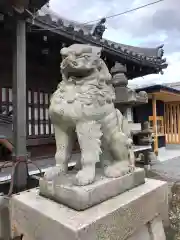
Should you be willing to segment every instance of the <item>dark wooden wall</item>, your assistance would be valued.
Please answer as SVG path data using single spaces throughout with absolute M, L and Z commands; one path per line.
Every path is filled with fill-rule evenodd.
M 158 136 L 158 148 L 165 147 L 166 145 L 166 141 L 165 136 Z M 154 149 L 154 146 L 153 147 Z
M 61 80 L 60 69 L 60 61 L 61 63 L 60 51 L 62 44 L 61 39 L 57 37 L 47 36 L 43 33 L 38 32 L 38 33 L 27 32 L 26 40 L 27 39 L 26 53 L 27 55 L 26 68 L 27 98 L 25 101 L 27 101 L 27 149 L 30 153 L 32 157 L 52 157 L 55 153 L 55 149 L 54 130 L 49 118 L 48 110 L 50 97 Z M 13 68 L 12 64 L 13 52 L 13 44 L 12 31 L 5 28 L 0 22 L 0 106 L 7 106 L 7 112 L 12 109 L 12 86 Z M 79 151 L 79 146 L 76 140 L 74 151 Z
M 30 151 L 33 157 L 43 155 L 49 156 L 54 155 L 55 150 L 54 133 L 53 127 L 50 121 L 48 114 L 49 100 L 51 95 L 56 88 L 58 83 L 61 79 L 60 74 L 60 53 L 57 46 L 58 43 L 49 41 L 50 42 L 44 42 L 43 37 L 38 35 L 33 37 L 29 34 L 27 34 L 27 58 L 26 67 L 27 99 L 24 100 L 27 101 L 27 141 L 28 151 Z M 13 68 L 12 64 L 13 52 L 13 43 L 12 32 L 5 29 L 0 24 L 0 106 L 7 106 L 7 112 L 12 109 L 12 86 Z M 48 49 L 48 54 L 43 54 L 43 51 Z
M 152 110 L 152 101 L 153 100 L 149 99 L 147 104 L 143 104 L 138 106 L 136 106 L 133 108 L 134 120 L 135 123 L 139 123 L 144 122 L 149 120 L 149 116 L 152 116 L 153 115 Z M 157 100 L 157 104 L 156 102 L 157 108 L 157 116 L 164 116 L 164 102 Z
M 149 116 L 151 116 L 153 115 L 152 110 L 152 101 L 153 100 L 149 99 L 147 104 L 142 104 L 144 105 L 137 106 L 133 108 L 134 122 L 137 123 L 141 123 L 147 121 L 149 121 Z M 156 104 L 157 106 L 157 116 L 164 116 L 164 108 L 165 106 L 163 101 L 160 101 L 158 99 Z M 164 147 L 166 145 L 165 136 L 158 136 L 158 147 Z

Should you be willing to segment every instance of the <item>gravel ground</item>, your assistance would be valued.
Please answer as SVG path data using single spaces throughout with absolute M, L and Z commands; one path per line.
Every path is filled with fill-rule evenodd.
M 176 157 L 178 158 L 171 159 L 164 162 L 159 162 L 153 165 L 150 171 L 147 172 L 147 177 L 166 181 L 168 182 L 169 190 L 169 212 L 170 222 L 171 226 L 170 227 L 166 229 L 167 240 L 180 240 L 180 188 L 180 157 Z

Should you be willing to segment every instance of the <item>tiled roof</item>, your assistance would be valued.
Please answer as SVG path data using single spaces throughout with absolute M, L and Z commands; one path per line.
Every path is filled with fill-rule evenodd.
M 38 11 L 38 17 L 39 19 L 43 19 L 47 20 L 46 17 L 49 16 L 53 22 L 61 26 L 63 23 L 63 26 L 69 28 L 67 27 L 72 26 L 74 29 L 74 31 L 78 31 L 81 30 L 83 31 L 85 35 L 91 34 L 92 29 L 94 25 L 84 25 L 81 23 L 68 19 L 64 18 L 65 17 L 61 17 L 56 13 L 54 12 L 49 8 L 45 6 L 41 8 L 42 9 Z
M 140 85 L 136 84 L 130 84 L 128 85 L 131 89 L 138 90 L 136 89 L 146 88 L 153 87 L 157 85 L 158 85 L 160 84 L 150 83 L 148 84 L 138 84 Z
M 149 85 L 143 86 L 136 88 L 136 90 L 137 92 L 142 91 L 147 91 L 145 92 L 150 93 L 158 91 L 163 90 L 175 93 L 180 94 L 180 89 L 169 86 L 166 84 L 155 84 L 153 85 Z
M 35 25 L 43 27 L 46 29 L 57 30 L 59 34 L 67 33 L 73 40 L 77 38 L 82 40 L 82 43 L 86 42 L 87 43 L 94 44 L 100 46 L 102 46 L 105 51 L 107 50 L 113 52 L 121 58 L 125 60 L 134 62 L 140 65 L 150 67 L 154 69 L 154 73 L 157 73 L 168 66 L 165 59 L 162 58 L 164 53 L 163 46 L 161 46 L 154 48 L 146 48 L 136 47 L 118 43 L 105 39 L 99 40 L 92 36 L 91 32 L 92 32 L 93 25 L 84 25 L 80 23 L 63 18 L 58 15 L 45 6 L 39 11 L 39 12 L 34 22 Z
M 139 89 L 143 88 L 152 87 L 158 85 L 159 87 L 159 85 L 175 89 L 180 90 L 180 82 L 171 82 L 167 83 L 159 84 L 154 83 L 146 84 L 139 84 L 141 85 L 135 84 L 131 84 L 131 82 L 128 86 L 133 89 Z
M 177 90 L 180 90 L 180 82 L 174 82 L 165 84 L 167 86 Z

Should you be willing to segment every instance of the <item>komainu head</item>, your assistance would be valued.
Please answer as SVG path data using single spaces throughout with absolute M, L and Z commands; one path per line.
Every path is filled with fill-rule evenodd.
M 101 59 L 100 58 L 101 53 L 101 49 L 102 48 L 93 46 L 82 44 L 74 44 L 67 48 L 62 48 L 60 52 L 62 56 L 61 71 L 65 73 L 65 74 L 69 76 L 82 77 L 90 74 L 93 70 L 97 69 L 100 64 Z

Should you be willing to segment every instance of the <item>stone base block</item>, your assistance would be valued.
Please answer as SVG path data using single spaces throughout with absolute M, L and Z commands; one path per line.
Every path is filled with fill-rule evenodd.
M 76 173 L 69 173 L 68 175 L 64 175 L 59 176 L 52 182 L 47 181 L 44 179 L 40 179 L 40 194 L 53 200 L 57 202 L 65 205 L 76 210 L 83 210 L 100 203 L 106 200 L 133 188 L 141 184 L 144 184 L 145 180 L 145 174 L 144 170 L 139 168 L 135 170 L 135 172 L 126 175 L 122 177 L 116 178 L 109 178 L 103 177 L 101 172 L 97 172 L 96 177 L 96 181 L 92 184 L 85 186 L 76 186 L 72 184 Z
M 165 217 L 163 213 L 167 213 L 168 205 L 167 201 L 168 197 L 168 192 L 167 183 L 156 180 L 148 179 L 145 183 L 128 191 L 83 211 L 77 211 L 48 199 L 39 195 L 39 190 L 35 189 L 25 192 L 13 196 L 11 202 L 11 211 L 12 221 L 19 234 L 24 233 L 24 240 L 37 240 L 41 239 L 46 240 L 102 240 L 100 239 L 109 240 L 157 240 L 165 240 L 161 219 Z

